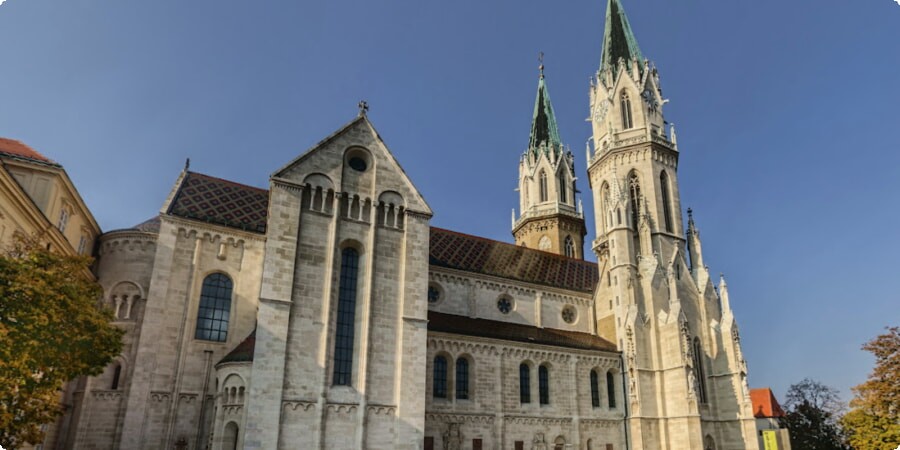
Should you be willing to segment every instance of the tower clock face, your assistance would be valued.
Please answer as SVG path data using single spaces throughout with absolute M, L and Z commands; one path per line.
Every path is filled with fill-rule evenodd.
M 605 99 L 595 106 L 593 114 L 593 120 L 599 124 L 601 124 L 608 113 L 610 106 L 609 100 Z
M 655 109 L 659 106 L 659 102 L 658 102 L 656 97 L 650 88 L 647 88 L 642 94 L 642 95 L 651 108 Z

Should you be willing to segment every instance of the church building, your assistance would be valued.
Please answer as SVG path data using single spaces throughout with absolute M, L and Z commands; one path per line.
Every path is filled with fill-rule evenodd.
M 117 325 L 126 330 L 124 352 L 99 376 L 75 380 L 66 391 L 67 411 L 47 448 L 102 449 L 459 449 L 725 450 L 757 448 L 757 436 L 740 339 L 724 278 L 715 285 L 703 258 L 700 235 L 690 213 L 683 219 L 677 172 L 680 150 L 673 130 L 666 127 L 659 72 L 641 52 L 619 0 L 608 0 L 600 64 L 588 88 L 593 137 L 581 161 L 564 146 L 541 66 L 530 134 L 518 162 L 519 205 L 512 218 L 512 244 L 431 226 L 432 209 L 377 133 L 365 111 L 304 153 L 273 172 L 264 190 L 184 169 L 155 218 L 134 227 L 101 235 L 96 273 Z M 576 184 L 577 174 L 585 169 L 597 228 L 588 234 Z M 598 262 L 584 260 L 585 243 Z

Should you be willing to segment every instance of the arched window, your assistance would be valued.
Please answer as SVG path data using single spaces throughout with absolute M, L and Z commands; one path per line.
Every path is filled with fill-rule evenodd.
M 538 372 L 539 378 L 539 401 L 541 405 L 545 405 L 549 404 L 549 370 L 545 365 L 541 365 Z
M 706 435 L 705 439 L 704 440 L 704 450 L 716 450 L 716 448 L 714 440 L 710 435 Z
M 355 249 L 347 247 L 343 250 L 341 256 L 341 269 L 339 285 L 338 307 L 336 324 L 334 358 L 333 385 L 350 385 L 352 380 L 353 358 L 357 285 L 359 254 Z
M 611 370 L 606 373 L 606 382 L 608 401 L 608 408 L 612 409 L 616 408 L 615 382 L 614 374 Z
M 465 358 L 458 358 L 456 361 L 456 370 L 455 372 L 456 376 L 455 385 L 456 383 L 455 395 L 456 399 L 469 399 L 469 361 Z
M 119 386 L 120 379 L 122 367 L 120 364 L 115 367 L 112 380 L 111 387 L 112 390 L 117 390 Z
M 543 169 L 540 173 L 539 180 L 540 202 L 544 202 L 548 201 L 548 192 L 547 177 L 546 172 Z
M 235 422 L 229 422 L 225 427 L 224 431 L 223 440 L 223 449 L 228 450 L 237 450 L 239 428 Z
M 592 407 L 596 408 L 600 406 L 599 381 L 599 377 L 596 370 L 591 370 L 590 375 L 590 381 L 591 397 Z
M 559 200 L 562 204 L 567 202 L 567 188 L 565 179 L 565 175 L 560 174 L 559 179 Z
M 433 378 L 433 398 L 447 398 L 447 359 L 443 356 L 439 356 L 434 357 Z
M 631 225 L 634 230 L 638 230 L 638 221 L 640 209 L 641 195 L 640 181 L 636 173 L 632 172 L 629 176 L 628 185 L 629 183 L 629 197 L 632 215 L 631 214 L 632 221 Z
M 520 403 L 525 404 L 530 403 L 530 369 L 528 365 L 524 363 L 522 363 L 519 368 L 520 388 Z
M 693 357 L 694 373 L 696 380 L 699 399 L 700 403 L 707 403 L 707 396 L 705 382 L 705 374 L 703 366 L 703 354 L 699 338 L 695 337 L 693 341 Z
M 604 230 L 607 230 L 613 226 L 611 213 L 608 213 L 610 206 L 610 193 L 609 186 L 605 181 L 601 188 L 601 213 L 600 217 L 608 217 L 608 223 L 605 224 Z
M 623 91 L 621 99 L 621 103 L 622 125 L 624 130 L 633 128 L 633 119 L 632 114 L 631 103 L 630 98 L 627 92 Z
M 667 232 L 672 232 L 672 223 L 669 190 L 667 173 L 663 170 L 660 174 L 660 186 L 662 199 L 665 228 Z
M 227 275 L 220 273 L 214 273 L 204 279 L 202 286 L 195 333 L 195 338 L 205 340 L 220 342 L 226 341 L 229 321 L 233 283 Z
M 573 258 L 576 256 L 574 243 L 570 236 L 567 235 L 565 239 L 565 245 L 564 243 L 565 252 L 565 256 Z

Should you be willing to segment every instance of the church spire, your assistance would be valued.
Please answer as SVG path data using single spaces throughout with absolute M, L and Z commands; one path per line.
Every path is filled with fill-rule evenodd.
M 615 75 L 618 62 L 621 58 L 627 63 L 637 59 L 639 68 L 643 66 L 643 57 L 624 11 L 619 0 L 608 0 L 602 49 L 600 70 L 604 71 L 610 68 Z
M 541 61 L 540 67 L 540 73 L 537 96 L 535 102 L 532 124 L 529 143 L 529 151 L 536 156 L 543 146 L 545 152 L 551 149 L 558 153 L 562 147 L 557 124 L 547 88 L 543 72 L 543 62 Z M 541 53 L 541 60 L 543 59 L 543 55 Z

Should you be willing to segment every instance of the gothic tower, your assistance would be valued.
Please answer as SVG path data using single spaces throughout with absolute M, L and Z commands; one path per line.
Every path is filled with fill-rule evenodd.
M 562 144 L 541 64 L 539 81 L 528 148 L 520 158 L 518 191 L 520 196 L 520 215 L 517 220 L 514 209 L 512 217 L 512 230 L 516 244 L 583 260 L 583 247 L 586 230 L 581 204 L 576 201 L 576 179 L 574 171 L 574 156 Z
M 608 0 L 600 66 L 590 85 L 590 107 L 593 137 L 587 151 L 589 181 L 593 194 L 597 237 L 591 245 L 598 258 L 601 281 L 595 294 L 598 334 L 617 344 L 624 355 L 629 413 L 628 429 L 636 449 L 679 449 L 754 448 L 756 444 L 755 429 L 746 382 L 746 366 L 741 355 L 740 344 L 723 279 L 719 296 L 702 261 L 699 236 L 692 219 L 686 238 L 680 233 L 683 228 L 677 173 L 679 153 L 673 126 L 667 134 L 659 72 L 641 52 L 619 0 Z M 692 263 L 689 267 L 687 249 Z

